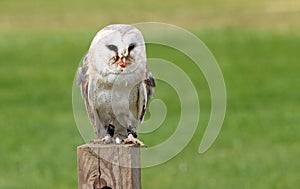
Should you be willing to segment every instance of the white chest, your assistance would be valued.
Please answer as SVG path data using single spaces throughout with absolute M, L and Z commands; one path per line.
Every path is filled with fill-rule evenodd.
M 133 73 L 121 75 L 111 74 L 104 76 L 99 75 L 93 78 L 90 91 L 91 91 L 90 97 L 100 113 L 109 114 L 118 112 L 122 114 L 128 112 L 129 107 L 133 107 L 137 97 L 136 90 L 136 86 L 144 79 L 143 74 L 138 72 Z

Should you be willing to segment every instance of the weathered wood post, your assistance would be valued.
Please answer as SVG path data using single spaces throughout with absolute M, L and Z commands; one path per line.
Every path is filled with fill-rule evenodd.
M 78 189 L 141 189 L 140 159 L 140 153 L 139 148 L 134 145 L 118 145 L 112 144 L 108 145 L 100 144 L 94 144 L 93 143 L 82 145 L 77 147 L 78 169 Z

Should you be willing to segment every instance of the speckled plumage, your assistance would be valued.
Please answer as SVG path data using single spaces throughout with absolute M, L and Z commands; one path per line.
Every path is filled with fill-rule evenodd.
M 109 124 L 114 125 L 115 131 L 114 139 L 117 137 L 122 139 L 126 138 L 128 134 L 127 128 L 131 126 L 135 132 L 139 125 L 143 120 L 149 97 L 154 95 L 154 91 L 155 83 L 151 73 L 146 66 L 146 54 L 144 40 L 140 31 L 133 26 L 121 24 L 116 24 L 105 27 L 97 33 L 92 42 L 88 52 L 84 58 L 82 66 L 78 69 L 77 76 L 77 82 L 80 87 L 81 91 L 86 107 L 89 118 L 94 127 L 95 133 L 99 139 L 105 137 L 106 133 L 106 129 Z

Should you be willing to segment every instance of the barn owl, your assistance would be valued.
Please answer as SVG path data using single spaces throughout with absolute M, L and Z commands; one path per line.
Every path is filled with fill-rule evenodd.
M 105 143 L 134 143 L 144 147 L 146 145 L 137 138 L 136 130 L 144 118 L 149 98 L 153 97 L 155 84 L 155 80 L 146 65 L 146 52 L 144 39 L 140 31 L 136 28 L 130 25 L 120 24 L 114 24 L 106 27 L 99 31 L 94 38 L 86 55 L 83 60 L 83 65 L 77 70 L 77 84 L 79 85 L 85 104 L 89 119 L 93 126 L 97 137 L 97 141 Z

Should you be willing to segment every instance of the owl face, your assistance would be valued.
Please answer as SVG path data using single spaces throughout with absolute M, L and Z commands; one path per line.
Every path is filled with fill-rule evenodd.
M 140 31 L 134 27 L 129 25 L 110 25 L 101 30 L 96 36 L 93 40 L 89 51 L 92 55 L 93 61 L 92 61 L 97 71 L 104 74 L 115 73 L 115 74 L 128 73 L 135 71 L 138 69 L 144 69 L 146 65 L 146 56 L 144 40 L 142 35 Z

